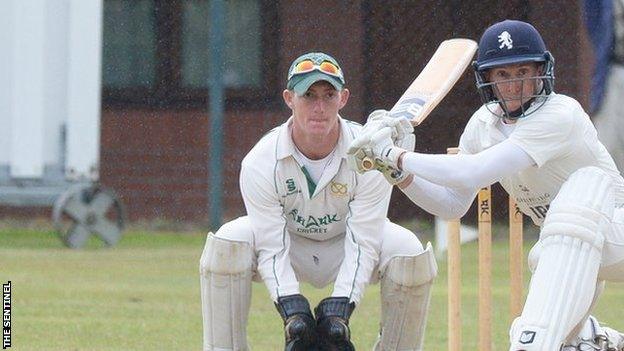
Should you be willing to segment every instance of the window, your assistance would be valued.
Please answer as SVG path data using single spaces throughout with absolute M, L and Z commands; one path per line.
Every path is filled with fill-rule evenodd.
M 210 68 L 209 54 L 210 6 L 209 0 L 104 0 L 102 84 L 104 104 L 168 106 L 181 105 L 189 106 L 206 104 Z M 267 70 L 275 64 L 263 60 L 263 52 L 275 52 L 276 35 L 270 33 L 277 30 L 275 5 L 271 1 L 253 0 L 226 0 L 225 4 L 224 53 L 224 82 L 226 89 L 227 102 L 251 102 L 262 100 L 275 93 L 275 70 Z
M 103 64 L 102 81 L 104 86 L 116 88 L 133 87 L 149 87 L 154 84 L 155 78 L 156 39 L 154 30 L 155 26 L 153 14 L 154 9 L 152 0 L 139 0 L 135 1 L 105 1 L 104 6 L 104 26 Z
M 224 84 L 228 87 L 251 87 L 258 88 L 261 84 L 261 52 L 259 4 L 255 1 L 243 0 L 230 0 L 225 2 L 227 21 L 224 35 L 225 49 L 224 57 L 225 61 Z M 182 56 L 182 80 L 183 86 L 198 87 L 206 87 L 209 74 L 209 30 L 207 20 L 209 16 L 209 2 L 198 0 L 186 0 L 183 5 Z

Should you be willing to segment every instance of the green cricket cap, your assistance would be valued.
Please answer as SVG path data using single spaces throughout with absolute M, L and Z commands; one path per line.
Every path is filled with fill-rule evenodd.
M 319 81 L 326 81 L 333 85 L 338 90 L 342 90 L 345 84 L 343 73 L 337 61 L 329 55 L 321 52 L 312 52 L 300 56 L 291 63 L 288 73 L 287 89 L 292 90 L 298 95 L 302 95 L 308 90 L 310 86 Z M 314 65 L 314 69 L 301 73 L 295 72 L 297 65 L 306 60 L 312 61 Z M 322 71 L 320 65 L 324 62 L 329 62 L 339 69 L 337 72 L 333 74 Z

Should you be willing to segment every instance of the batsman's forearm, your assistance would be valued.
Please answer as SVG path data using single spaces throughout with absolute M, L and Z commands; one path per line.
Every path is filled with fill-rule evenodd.
M 410 153 L 405 154 L 402 158 L 402 170 L 406 172 L 438 185 L 445 187 L 460 188 L 476 188 L 489 185 L 497 179 L 491 180 L 481 175 L 475 162 L 469 159 L 471 155 L 452 155 L 432 154 Z
M 470 206 L 476 194 L 476 190 L 470 189 L 453 189 L 441 186 L 430 182 L 424 179 L 414 176 L 410 184 L 401 189 L 410 199 L 414 203 L 428 212 L 444 219 L 453 219 L 462 217 Z
M 453 155 L 409 153 L 402 156 L 402 170 L 439 185 L 452 188 L 467 189 L 476 189 L 490 185 L 505 177 L 510 176 L 536 164 L 529 155 L 522 149 L 508 139 L 490 148 L 475 154 L 465 154 Z

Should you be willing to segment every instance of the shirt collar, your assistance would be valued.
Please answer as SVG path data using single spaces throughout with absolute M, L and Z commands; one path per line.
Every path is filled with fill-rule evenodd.
M 486 105 L 482 105 L 478 113 L 479 120 L 489 125 L 495 125 L 498 121 L 499 117 L 490 112 Z

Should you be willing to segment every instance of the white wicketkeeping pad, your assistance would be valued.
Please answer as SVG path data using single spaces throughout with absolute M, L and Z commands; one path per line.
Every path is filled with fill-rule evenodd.
M 201 292 L 203 323 L 203 345 L 204 351 L 248 350 L 246 329 L 251 298 L 252 256 L 251 246 L 245 242 L 231 241 L 216 237 L 209 232 L 200 261 L 200 270 Z
M 381 280 L 382 324 L 381 336 L 375 347 L 375 351 L 397 350 L 414 351 L 422 349 L 430 297 L 431 286 L 437 273 L 437 266 L 430 242 L 425 251 L 416 256 L 397 256 L 390 260 Z

